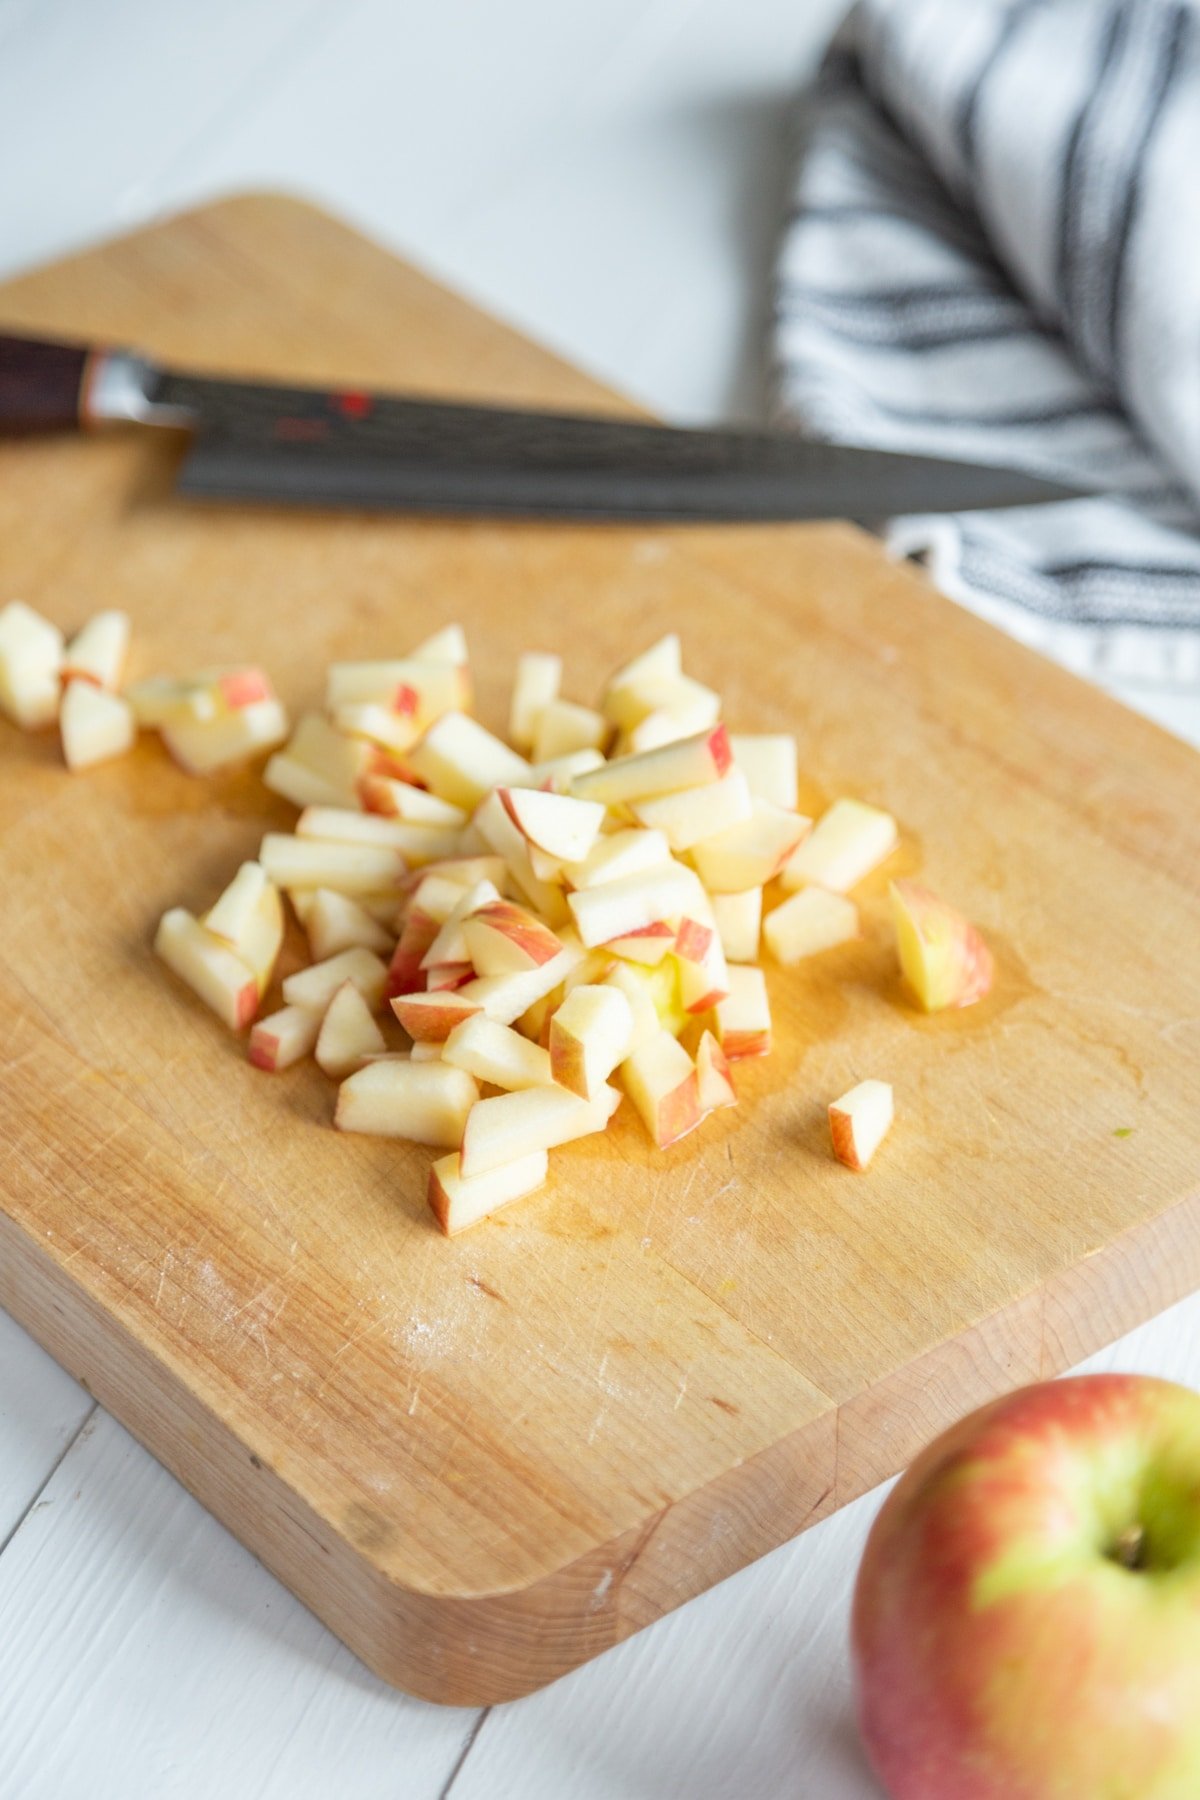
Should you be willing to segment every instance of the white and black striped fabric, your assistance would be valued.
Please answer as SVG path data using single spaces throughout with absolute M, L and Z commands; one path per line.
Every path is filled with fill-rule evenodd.
M 779 420 L 828 439 L 1013 465 L 1102 485 L 1118 499 L 893 521 L 889 539 L 897 553 L 923 556 L 940 587 L 1086 675 L 1200 687 L 1200 10 L 1196 0 L 860 0 L 839 34 L 803 110 L 801 155 L 779 267 L 774 346 Z

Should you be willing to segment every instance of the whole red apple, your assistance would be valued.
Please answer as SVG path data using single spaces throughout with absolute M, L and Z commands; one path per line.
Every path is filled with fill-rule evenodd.
M 894 1800 L 1196 1800 L 1200 1793 L 1200 1394 L 1148 1377 L 1101 1375 L 1039 1384 L 986 1406 L 954 1427 L 922 1454 L 888 1497 L 869 1537 L 854 1599 L 853 1642 L 860 1725 L 870 1759 Z

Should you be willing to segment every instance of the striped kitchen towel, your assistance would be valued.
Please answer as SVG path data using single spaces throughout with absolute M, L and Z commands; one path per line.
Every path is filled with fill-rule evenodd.
M 1200 688 L 1200 9 L 1190 0 L 860 0 L 837 37 L 802 112 L 802 147 L 779 266 L 774 346 L 778 419 L 826 439 L 1009 464 L 1102 486 L 1111 497 L 1046 507 L 893 520 L 888 537 L 897 553 L 921 556 L 943 590 L 1094 679 Z

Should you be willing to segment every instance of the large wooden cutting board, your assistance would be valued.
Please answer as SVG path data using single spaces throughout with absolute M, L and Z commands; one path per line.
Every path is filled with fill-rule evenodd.
M 171 767 L 155 742 L 84 779 L 65 774 L 52 741 L 0 727 L 0 949 L 4 1074 L 0 1103 L 0 1300 L 376 1671 L 437 1701 L 485 1702 L 526 1692 L 647 1623 L 892 1473 L 935 1431 L 1000 1389 L 1060 1370 L 1200 1282 L 1200 763 L 1191 751 L 965 615 L 851 529 L 583 529 L 290 515 L 187 505 L 172 497 L 177 445 L 132 435 L 0 450 L 0 598 L 20 594 L 68 627 L 101 602 L 133 613 L 140 672 L 261 659 L 294 707 L 315 701 L 331 656 L 392 654 L 451 617 L 469 629 L 484 717 L 498 724 L 519 648 L 564 650 L 572 695 L 587 699 L 611 665 L 668 627 L 683 632 L 689 669 L 723 690 L 734 727 L 797 731 L 810 804 L 843 790 L 880 800 L 903 822 L 906 861 L 980 920 L 999 956 L 999 991 L 971 1014 L 925 1021 L 904 1007 L 886 938 L 882 877 L 865 888 L 866 942 L 772 981 L 778 1052 L 739 1073 L 746 1103 L 663 1156 L 633 1123 L 555 1154 L 550 1188 L 454 1243 L 437 1234 L 424 1207 L 426 1152 L 331 1131 L 332 1089 L 312 1067 L 273 1079 L 153 961 L 150 936 L 167 904 L 201 905 L 287 810 L 247 775 L 195 783 Z M 561 403 L 621 404 L 576 373 L 325 217 L 291 200 L 246 197 L 200 211 L 0 289 L 2 323 L 108 337 L 218 368 Z M 827 1154 L 824 1104 L 867 1074 L 895 1082 L 899 1124 L 869 1177 L 851 1176 Z

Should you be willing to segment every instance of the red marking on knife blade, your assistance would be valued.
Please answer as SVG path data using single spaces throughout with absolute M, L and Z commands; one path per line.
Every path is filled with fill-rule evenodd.
M 362 419 L 368 416 L 372 409 L 372 401 L 370 396 L 364 392 L 351 390 L 339 393 L 331 397 L 337 409 L 348 419 Z

